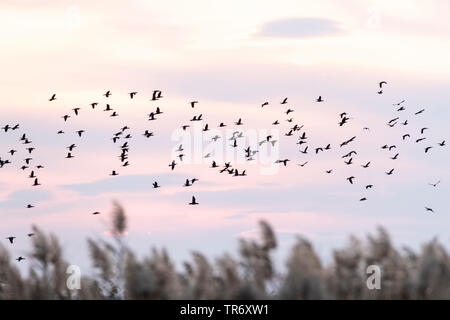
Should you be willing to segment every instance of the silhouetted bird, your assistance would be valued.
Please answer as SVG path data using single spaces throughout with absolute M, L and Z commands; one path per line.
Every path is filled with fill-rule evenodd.
M 16 237 L 12 236 L 10 237 L 5 238 L 8 240 L 9 240 L 10 243 L 13 244 L 15 238 L 16 240 Z
M 56 100 L 56 94 L 53 94 L 49 100 L 49 101 L 53 101 Z
M 131 99 L 135 98 L 134 97 L 137 93 L 138 92 L 130 92 L 129 94 Z
M 190 203 L 188 204 L 191 205 L 197 205 L 200 203 L 196 202 L 196 198 L 193 196 L 192 195 L 192 199 Z

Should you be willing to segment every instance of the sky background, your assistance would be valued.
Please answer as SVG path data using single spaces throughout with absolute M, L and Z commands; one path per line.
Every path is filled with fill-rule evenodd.
M 214 257 L 225 251 L 236 252 L 237 237 L 255 237 L 258 219 L 266 219 L 276 230 L 280 245 L 275 257 L 282 264 L 298 233 L 312 240 L 321 257 L 328 258 L 332 249 L 345 244 L 349 234 L 364 235 L 381 225 L 387 228 L 397 244 L 419 248 L 419 244 L 437 236 L 446 247 L 450 247 L 448 204 L 450 151 L 436 144 L 448 138 L 450 63 L 450 25 L 447 20 L 449 1 L 227 1 L 4 1 L 0 3 L 0 59 L 3 63 L 0 78 L 0 103 L 1 125 L 20 123 L 20 130 L 0 134 L 0 157 L 13 161 L 0 170 L 0 237 L 17 236 L 16 243 L 11 249 L 13 256 L 25 255 L 30 248 L 26 235 L 33 223 L 61 238 L 67 262 L 89 270 L 86 237 L 109 239 L 106 226 L 113 199 L 123 204 L 129 218 L 127 244 L 142 254 L 148 253 L 151 246 L 166 247 L 177 262 L 188 258 L 192 249 Z M 247 170 L 248 177 L 230 177 L 208 167 L 212 161 L 179 165 L 172 173 L 168 167 L 178 143 L 179 127 L 200 113 L 212 129 L 222 122 L 230 125 L 240 117 L 244 123 L 240 130 L 262 134 L 263 130 L 279 129 L 279 144 L 275 150 L 277 157 L 292 159 L 286 168 L 281 167 L 271 174 L 263 174 L 261 168 L 270 164 L 242 163 L 237 167 Z M 283 136 L 294 123 L 305 126 L 311 149 L 331 143 L 333 150 L 316 156 L 299 154 L 297 144 L 298 134 L 288 137 Z M 32 187 L 28 171 L 18 170 L 27 156 L 18 139 L 25 132 L 35 147 L 32 165 L 43 164 L 44 169 L 36 171 L 42 186 Z M 129 168 L 119 167 L 119 144 L 112 144 L 111 136 L 125 125 L 131 127 Z M 340 157 L 350 150 L 358 150 L 354 165 L 346 166 Z M 387 127 L 386 122 L 397 116 L 409 121 L 408 126 Z M 75 159 L 65 159 L 66 146 L 76 143 Z M 164 112 L 156 121 L 147 121 L 147 115 L 158 107 Z M 352 119 L 343 127 L 338 126 L 340 112 L 347 112 Z M 185 178 L 200 178 L 193 188 L 181 188 Z M 155 89 L 162 90 L 164 98 L 156 102 L 148 101 Z M 113 119 L 103 110 L 107 102 L 120 114 Z M 295 110 L 293 124 L 287 123 L 284 112 L 288 107 Z M 428 127 L 424 142 L 414 143 L 422 127 Z M 351 146 L 339 148 L 339 143 L 355 135 L 357 139 Z M 405 111 L 398 113 L 392 104 L 405 99 Z M 390 152 L 380 149 L 383 144 L 397 144 L 397 149 Z M 388 81 L 382 95 L 378 95 L 378 81 Z M 156 135 L 148 140 L 141 135 L 147 128 Z M 193 194 L 200 206 L 187 206 Z M 164 187 L 154 191 L 151 184 L 156 180 Z M 351 175 L 357 178 L 353 186 L 344 179 Z M 205 149 L 191 153 L 195 158 L 207 153 Z M 435 208 L 436 214 L 425 213 L 424 206 Z M 133 101 L 126 94 L 131 91 L 139 92 Z M 75 135 L 75 130 L 86 130 L 82 139 Z M 6 154 L 12 148 L 20 150 L 14 157 Z M 427 184 L 438 180 L 442 183 L 435 189 Z M 401 135 L 411 134 L 411 141 L 401 141 Z M 71 110 L 80 106 L 80 115 L 76 118 Z M 395 174 L 388 177 L 383 173 L 395 167 Z M 119 177 L 109 177 L 110 170 L 118 170 Z M 368 170 L 359 166 L 369 161 L 373 164 Z M 374 190 L 364 191 L 365 184 L 374 184 Z M 326 100 L 322 104 L 314 101 L 320 94 Z M 193 100 L 200 101 L 193 110 L 188 103 Z M 95 111 L 89 107 L 92 102 L 100 103 Z M 275 128 L 270 123 L 278 119 L 282 124 Z M 413 113 L 423 108 L 427 110 L 417 117 Z M 72 115 L 65 124 L 61 117 L 66 114 Z M 433 145 L 429 154 L 424 154 L 424 147 Z M 57 101 L 47 101 L 54 92 L 57 96 Z M 25 209 L 27 203 L 34 203 L 35 209 Z M 111 89 L 110 99 L 101 95 Z M 296 164 L 310 161 L 303 169 Z M 363 195 L 369 199 L 363 203 L 358 201 Z M 388 158 L 398 152 L 399 160 Z M 289 104 L 279 105 L 286 96 Z M 262 109 L 261 102 L 271 103 Z M 92 217 L 94 211 L 103 213 Z

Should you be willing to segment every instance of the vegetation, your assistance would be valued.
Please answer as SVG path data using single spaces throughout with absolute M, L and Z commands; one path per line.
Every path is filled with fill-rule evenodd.
M 30 273 L 26 278 L 20 273 L 5 247 L 0 244 L 0 299 L 450 299 L 450 258 L 444 247 L 435 240 L 425 244 L 418 254 L 406 248 L 400 251 L 394 248 L 388 234 L 383 228 L 379 228 L 375 236 L 369 236 L 365 242 L 351 236 L 346 247 L 333 252 L 333 263 L 324 267 L 310 242 L 302 237 L 298 238 L 286 262 L 286 271 L 283 275 L 275 270 L 271 255 L 278 245 L 274 232 L 266 222 L 260 221 L 260 241 L 240 239 L 239 257 L 234 257 L 228 254 L 219 257 L 213 262 L 199 252 L 192 252 L 192 261 L 185 262 L 183 270 L 177 270 L 165 249 L 153 248 L 147 257 L 140 259 L 124 244 L 122 236 L 126 229 L 126 216 L 120 204 L 115 204 L 112 222 L 113 243 L 90 239 L 88 243 L 92 262 L 97 274 L 92 278 L 82 277 L 80 290 L 69 290 L 66 283 L 68 275 L 66 271 L 68 265 L 64 260 L 62 250 L 55 236 L 46 234 L 33 226 L 32 251 L 27 257 L 30 264 Z M 381 290 L 368 290 L 366 283 L 368 276 L 365 269 L 369 265 L 378 265 L 381 269 Z

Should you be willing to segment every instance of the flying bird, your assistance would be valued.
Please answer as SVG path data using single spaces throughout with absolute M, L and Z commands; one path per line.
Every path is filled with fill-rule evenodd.
M 137 93 L 138 92 L 130 92 L 129 94 L 131 99 L 135 98 L 134 97 Z
M 8 240 L 9 240 L 10 243 L 13 244 L 15 238 L 16 240 L 16 237 L 12 236 L 10 237 L 5 238 Z
M 188 204 L 191 205 L 197 205 L 200 203 L 196 202 L 196 198 L 193 196 L 192 195 L 192 199 L 190 203 Z
M 53 94 L 49 100 L 49 101 L 53 101 L 56 100 L 56 94 Z

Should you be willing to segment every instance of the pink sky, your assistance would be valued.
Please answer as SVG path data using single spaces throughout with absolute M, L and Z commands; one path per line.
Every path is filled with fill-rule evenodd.
M 85 236 L 104 237 L 104 223 L 114 198 L 124 205 L 130 219 L 129 244 L 144 253 L 151 244 L 168 246 L 177 259 L 186 258 L 192 248 L 213 255 L 233 250 L 238 236 L 253 234 L 258 219 L 267 219 L 280 235 L 283 253 L 298 233 L 311 237 L 324 255 L 337 244 L 343 244 L 348 233 L 365 234 L 381 224 L 388 228 L 398 242 L 414 246 L 436 235 L 449 246 L 445 195 L 449 193 L 448 148 L 438 148 L 437 143 L 447 138 L 449 64 L 450 44 L 450 25 L 446 22 L 450 4 L 445 1 L 297 1 L 229 1 L 222 3 L 210 1 L 171 2 L 141 1 L 124 2 L 96 1 L 3 1 L 0 5 L 0 36 L 2 68 L 0 98 L 1 125 L 21 123 L 20 132 L 0 133 L 0 158 L 14 160 L 13 164 L 0 169 L 0 236 L 19 236 L 13 254 L 21 254 L 29 248 L 27 239 L 19 239 L 34 223 L 61 237 L 71 263 L 86 266 Z M 245 125 L 237 129 L 259 134 L 258 139 L 265 139 L 260 130 L 280 129 L 276 157 L 293 159 L 286 168 L 280 167 L 272 175 L 262 174 L 261 168 L 269 164 L 241 163 L 236 167 L 247 170 L 248 177 L 230 177 L 208 168 L 211 162 L 179 165 L 172 173 L 168 168 L 174 149 L 181 142 L 172 140 L 181 126 L 200 113 L 213 130 L 222 121 L 230 126 L 241 117 Z M 299 153 L 298 136 L 284 137 L 290 125 L 284 112 L 288 107 L 294 109 L 292 124 L 305 125 L 311 149 L 331 143 L 333 149 L 329 153 L 303 155 Z M 27 133 L 37 150 L 33 152 L 34 163 L 46 166 L 38 173 L 43 186 L 36 190 L 27 177 L 30 171 L 17 170 L 27 156 L 17 139 L 22 133 Z M 125 124 L 131 127 L 130 167 L 121 168 L 118 160 L 120 140 L 115 146 L 109 138 Z M 422 145 L 401 141 L 401 135 L 409 132 L 414 140 L 425 126 L 430 128 L 425 144 L 434 146 L 430 155 L 424 154 Z M 407 127 L 388 128 L 385 123 L 398 115 L 410 121 Z M 359 151 L 353 166 L 345 166 L 340 158 L 346 152 L 354 149 Z M 165 112 L 155 121 L 147 122 L 147 115 L 158 106 Z M 107 101 L 120 114 L 112 119 L 102 111 Z M 346 111 L 352 118 L 346 126 L 338 127 L 339 113 Z M 148 101 L 154 89 L 162 89 L 164 98 L 156 103 Z M 340 150 L 338 144 L 354 135 L 358 137 L 354 145 Z M 77 143 L 74 159 L 65 159 L 66 146 Z M 185 179 L 195 177 L 201 180 L 190 188 L 181 188 Z M 407 110 L 399 114 L 391 104 L 404 100 Z M 387 152 L 380 149 L 383 144 L 398 144 L 398 151 Z M 383 95 L 377 95 L 378 81 L 388 81 Z M 195 194 L 201 205 L 193 207 L 186 205 Z M 154 132 L 154 137 L 146 140 L 141 134 L 147 129 Z M 344 178 L 355 174 L 357 182 L 353 187 Z M 155 179 L 164 186 L 154 191 L 150 185 Z M 426 214 L 424 206 L 436 208 L 436 215 Z M 396 167 L 395 176 L 387 177 L 383 172 Z M 431 188 L 427 183 L 443 180 L 439 188 Z M 376 186 L 369 194 L 363 187 L 370 182 Z M 13 158 L 6 153 L 12 148 L 21 149 Z M 70 110 L 76 106 L 82 108 L 78 118 Z M 75 133 L 79 128 L 87 131 L 81 140 Z M 370 170 L 361 169 L 360 164 L 372 161 Z M 33 210 L 23 209 L 29 201 L 37 204 Z M 140 92 L 132 101 L 126 94 L 131 91 Z M 120 177 L 108 177 L 112 169 L 119 171 Z M 427 111 L 419 117 L 412 114 L 424 107 Z M 278 119 L 283 124 L 275 129 L 270 123 Z M 99 219 L 90 215 L 94 210 L 103 212 Z M 314 103 L 318 95 L 324 96 L 325 103 Z M 67 124 L 60 118 L 65 114 L 72 114 Z M 278 104 L 284 97 L 289 97 L 289 105 Z M 54 92 L 58 95 L 56 102 L 47 101 Z M 200 101 L 194 110 L 188 103 L 193 100 Z M 363 195 L 370 199 L 364 205 L 358 201 Z M 110 89 L 113 95 L 107 99 L 101 95 Z M 96 110 L 90 110 L 91 102 L 100 102 Z M 388 158 L 398 152 L 400 156 L 395 162 Z M 271 104 L 263 109 L 259 106 L 266 100 Z M 306 161 L 310 163 L 303 168 L 296 165 Z M 332 168 L 334 172 L 329 176 L 323 172 Z M 206 149 L 194 155 L 204 157 Z M 66 135 L 55 135 L 62 128 Z

